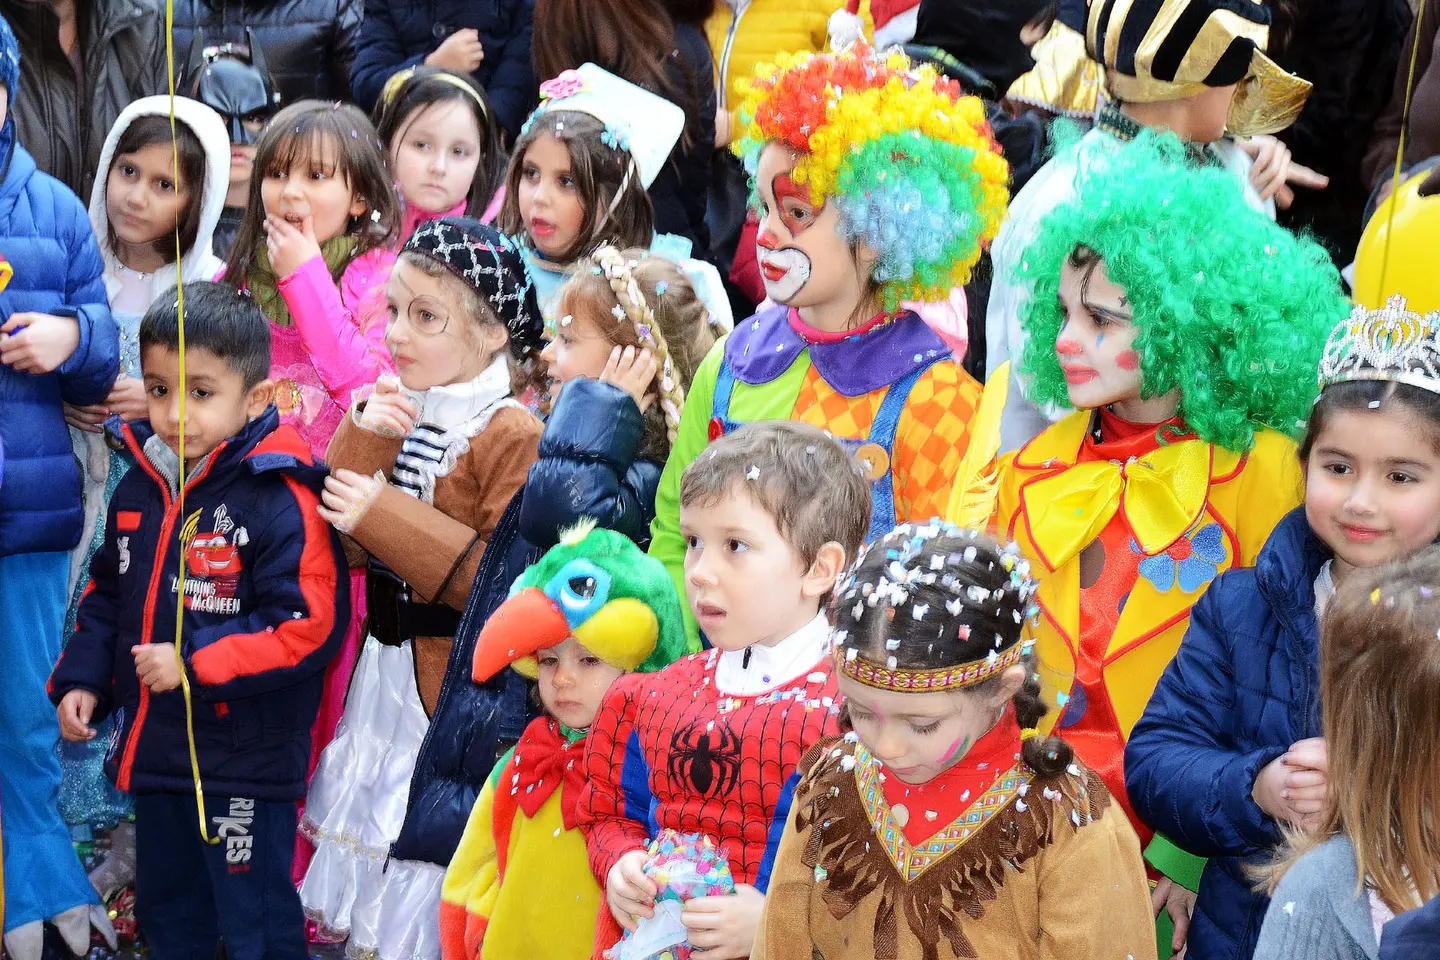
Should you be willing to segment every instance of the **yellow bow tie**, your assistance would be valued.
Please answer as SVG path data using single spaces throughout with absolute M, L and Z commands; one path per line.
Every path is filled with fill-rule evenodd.
M 1157 554 L 1185 533 L 1199 517 L 1205 503 L 1210 479 L 1211 447 L 1194 438 L 1164 446 L 1121 465 L 1111 461 L 1085 462 L 1025 486 L 1021 496 L 1029 520 L 1029 531 L 1047 566 L 1055 571 L 1097 538 L 1119 509 L 1145 555 Z

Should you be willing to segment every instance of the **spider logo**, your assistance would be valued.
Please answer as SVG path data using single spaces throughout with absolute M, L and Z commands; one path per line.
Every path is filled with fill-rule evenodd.
M 734 789 L 738 781 L 742 763 L 742 746 L 737 736 L 724 724 L 697 720 L 688 727 L 676 732 L 675 744 L 677 748 L 669 756 L 667 770 L 671 781 L 677 783 L 688 782 L 700 796 L 707 797 L 723 794 Z

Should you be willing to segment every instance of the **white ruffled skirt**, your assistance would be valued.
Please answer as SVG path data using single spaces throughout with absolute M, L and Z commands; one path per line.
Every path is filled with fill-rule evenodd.
M 411 777 L 429 722 L 417 690 L 411 646 L 408 641 L 398 647 L 384 645 L 367 636 L 334 740 L 324 750 L 311 783 L 301 830 L 315 846 L 315 853 L 299 890 L 306 913 L 327 937 L 341 939 L 360 929 L 374 929 L 380 893 L 396 885 L 384 867 L 390 845 L 399 834 L 407 807 Z M 438 881 L 435 887 L 435 907 L 429 920 L 438 946 Z

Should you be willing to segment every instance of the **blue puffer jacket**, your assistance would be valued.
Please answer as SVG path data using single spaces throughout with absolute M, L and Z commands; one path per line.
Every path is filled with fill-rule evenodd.
M 78 543 L 82 529 L 81 474 L 62 413 L 62 401 L 82 406 L 104 401 L 118 374 L 118 333 L 107 304 L 101 257 L 85 208 L 69 189 L 37 169 L 30 154 L 15 144 L 0 189 L 0 251 L 16 270 L 0 298 L 0 323 L 19 311 L 77 317 L 80 341 L 70 357 L 54 373 L 36 376 L 0 364 L 0 434 L 6 446 L 6 482 L 0 492 L 0 556 L 37 552 L 68 551 Z M 0 143 L 8 142 L 15 126 L 7 119 Z
M 1403 914 L 1384 926 L 1379 947 L 1379 960 L 1411 960 L 1429 955 L 1440 942 L 1440 899 L 1435 899 L 1420 909 Z
M 1166 669 L 1142 717 L 1133 730 L 1125 754 L 1126 787 L 1138 816 L 1186 850 L 1208 858 L 1189 935 L 1189 956 L 1195 960 L 1251 960 L 1268 903 L 1245 870 L 1245 863 L 1265 863 L 1282 839 L 1278 825 L 1251 798 L 1258 772 L 1299 740 L 1319 736 L 1318 625 L 1314 613 L 1314 581 L 1332 552 L 1313 534 L 1301 506 L 1286 516 L 1271 534 L 1253 569 L 1229 570 L 1216 579 L 1192 610 L 1190 626 L 1177 654 Z
M 206 792 L 272 801 L 294 801 L 303 796 L 313 727 L 328 665 L 338 650 L 350 618 L 349 580 L 338 534 L 318 517 L 319 494 L 328 471 L 313 460 L 310 447 L 271 407 L 212 453 L 186 486 L 183 514 L 168 470 L 178 463 L 143 421 L 123 425 L 114 417 L 106 425 L 123 436 L 137 464 L 120 482 L 110 503 L 104 542 L 93 563 L 74 633 L 50 679 L 49 694 L 57 704 L 70 689 L 83 688 L 100 698 L 92 722 L 114 711 L 117 729 L 106 757 L 106 772 L 122 791 L 185 793 L 193 789 L 187 742 L 186 705 L 180 689 L 154 695 L 138 681 L 130 649 L 137 644 L 173 643 L 177 606 L 175 584 L 184 552 L 185 608 L 181 653 L 192 685 L 195 745 Z M 190 531 L 183 551 L 178 546 L 182 525 Z
M 352 96 L 367 112 L 373 110 L 386 81 L 398 70 L 419 65 L 450 35 L 462 29 L 477 29 L 485 57 L 472 76 L 486 91 L 491 104 L 511 138 L 518 136 L 521 124 L 536 101 L 538 83 L 533 74 L 531 55 L 534 0 L 366 0 L 351 73 Z
M 520 519 L 520 534 L 543 552 L 557 544 L 559 532 L 583 516 L 595 519 L 597 526 L 624 534 L 643 548 L 647 547 L 659 480 L 664 464 L 638 456 L 645 425 L 641 412 L 629 394 L 612 384 L 584 378 L 568 382 L 558 395 L 539 444 L 538 459 L 529 471 Z

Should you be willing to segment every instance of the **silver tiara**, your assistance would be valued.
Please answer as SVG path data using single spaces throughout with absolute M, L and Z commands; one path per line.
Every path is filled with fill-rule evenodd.
M 1318 370 L 1321 390 L 1334 383 L 1363 380 L 1400 382 L 1440 395 L 1440 311 L 1421 314 L 1408 310 L 1405 296 L 1395 294 L 1381 308 L 1372 310 L 1356 305 L 1349 318 L 1332 330 Z

